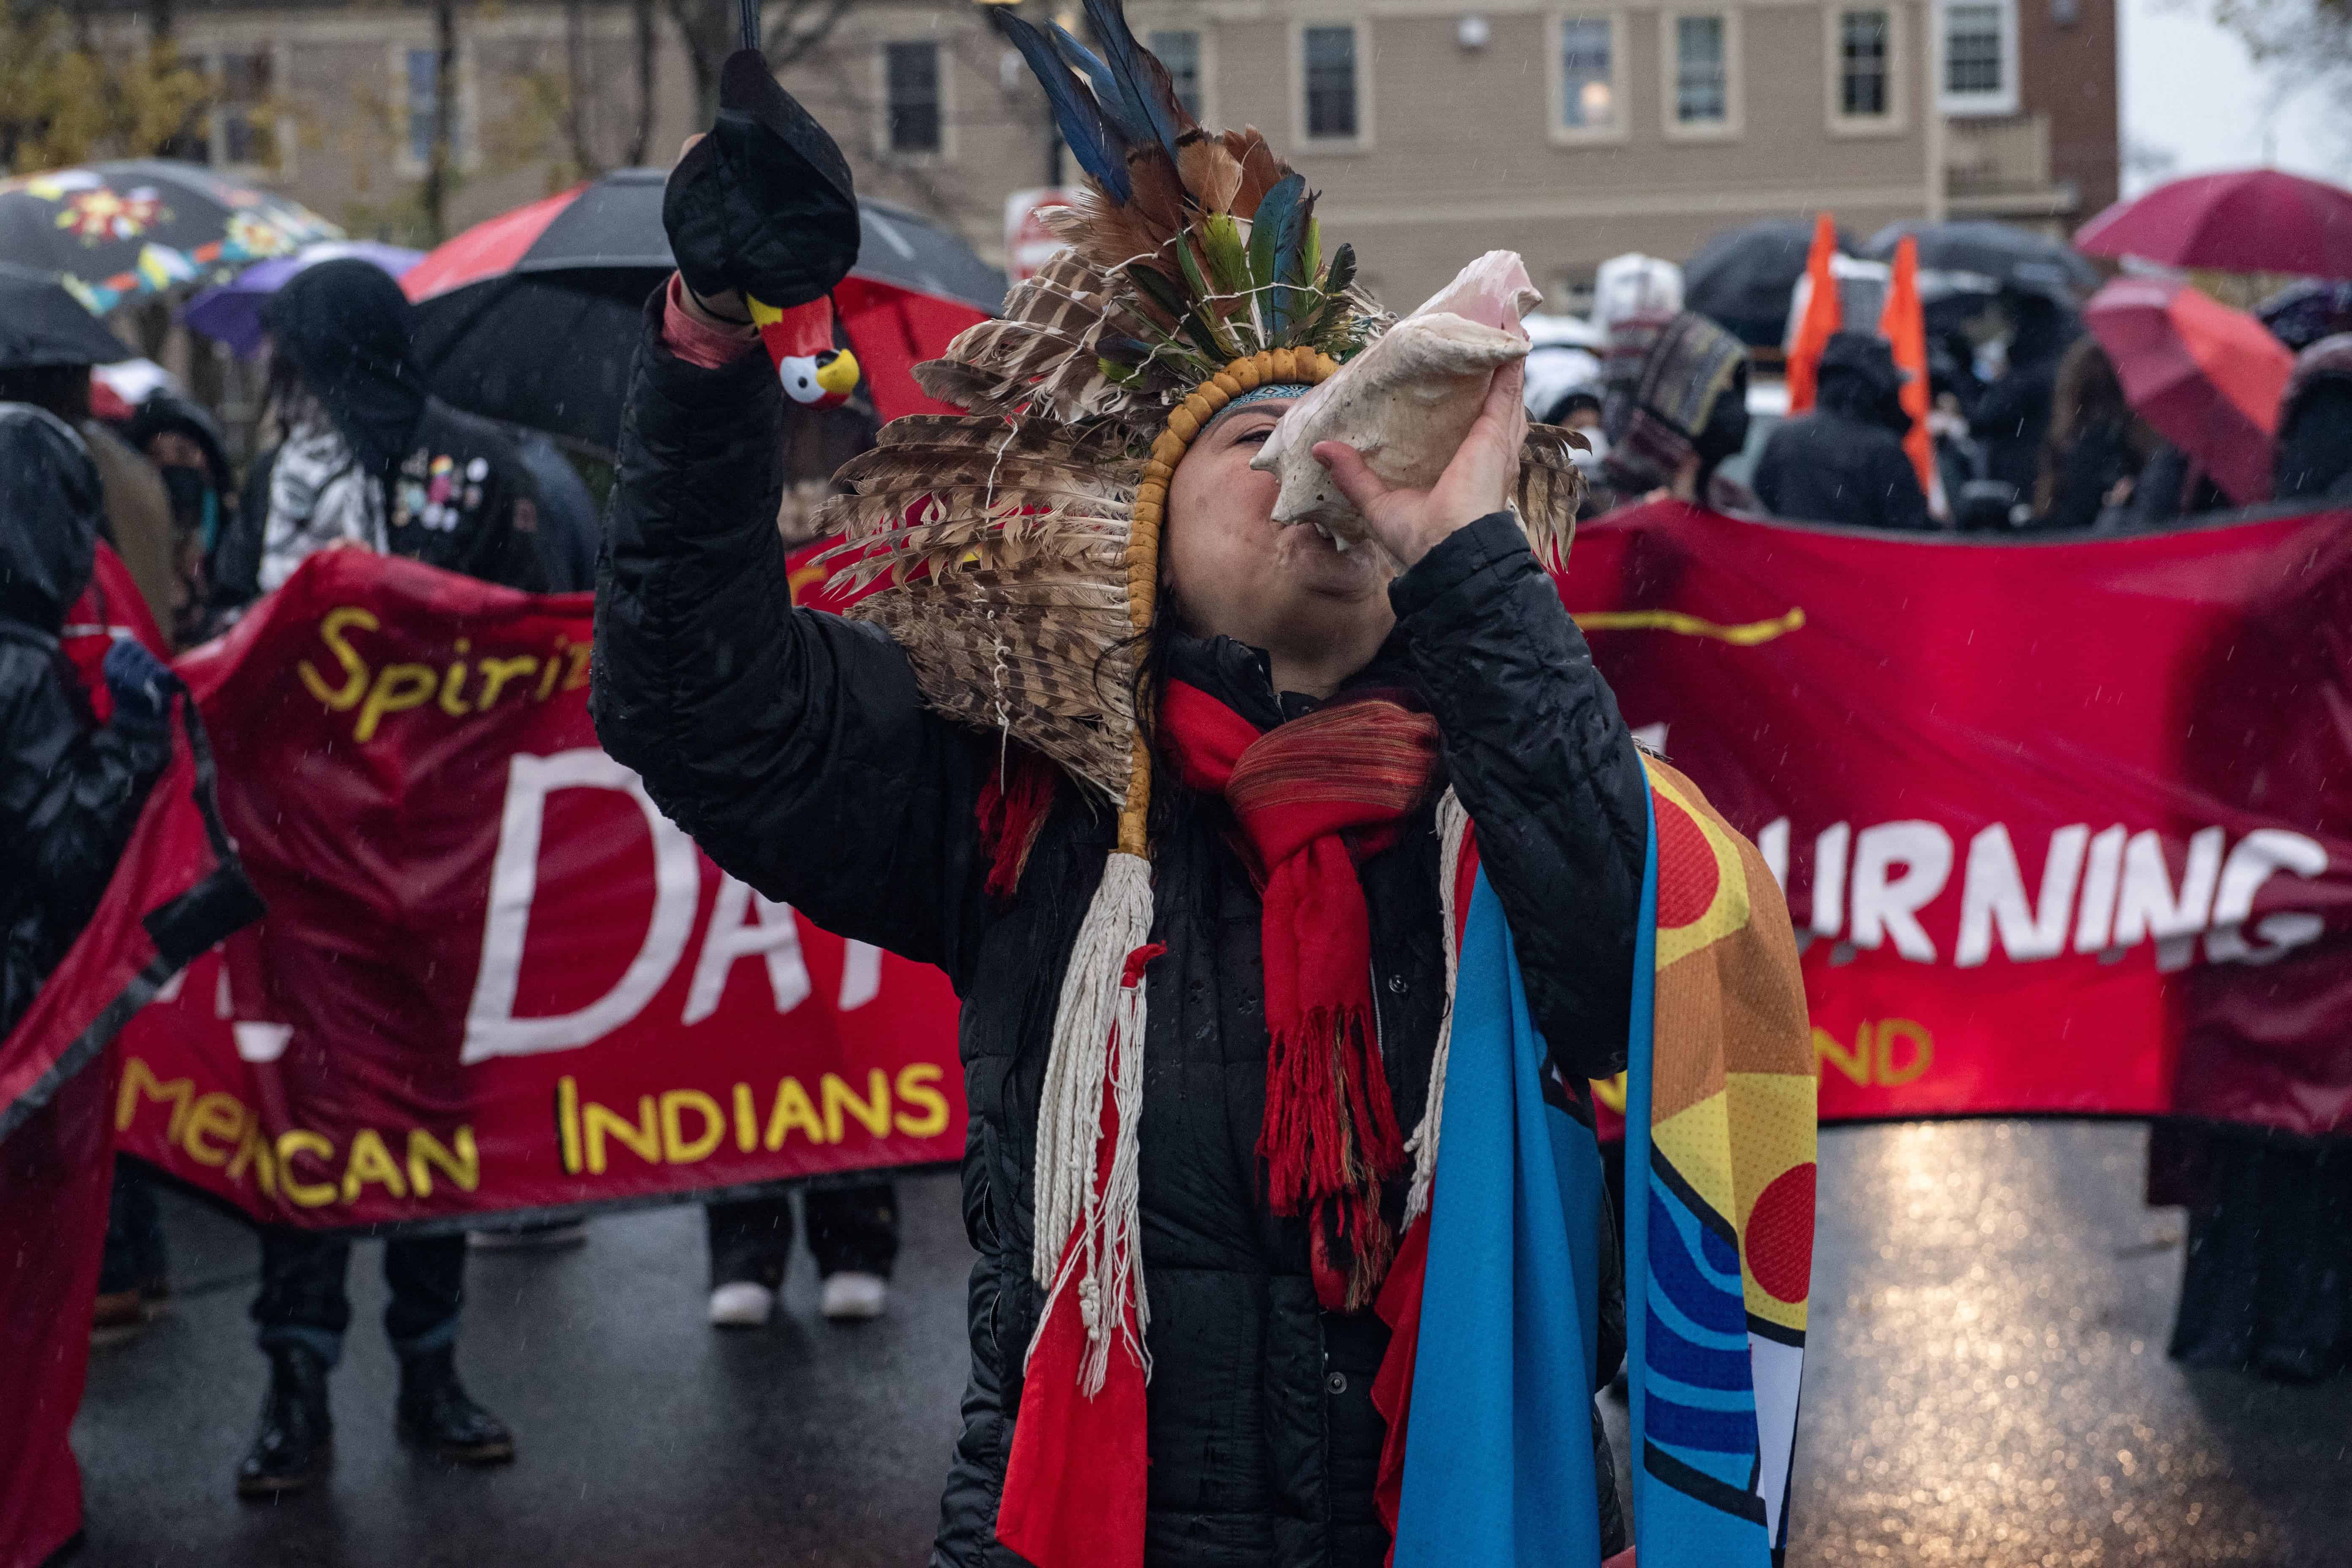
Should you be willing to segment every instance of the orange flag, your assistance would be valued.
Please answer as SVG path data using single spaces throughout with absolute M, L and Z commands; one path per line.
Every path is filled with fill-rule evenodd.
M 1830 337 L 1841 328 L 1842 313 L 1837 279 L 1831 264 L 1837 248 L 1837 236 L 1832 214 L 1819 213 L 1806 266 L 1811 295 L 1789 351 L 1786 368 L 1790 414 L 1800 414 L 1812 407 L 1816 395 L 1816 375 L 1819 360 Z
M 1906 376 L 1901 391 L 1901 404 L 1912 421 L 1903 444 L 1919 478 L 1923 492 L 1933 495 L 1936 479 L 1931 437 L 1927 426 L 1930 395 L 1923 306 L 1917 288 L 1917 249 L 1916 238 L 1906 234 L 1899 242 L 1892 266 L 1892 278 L 1877 330 L 1890 344 L 1895 363 Z

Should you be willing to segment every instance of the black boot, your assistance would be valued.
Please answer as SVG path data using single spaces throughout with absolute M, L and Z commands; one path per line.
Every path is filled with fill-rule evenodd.
M 511 1461 L 515 1455 L 514 1438 L 500 1420 L 467 1396 L 455 1372 L 453 1349 L 446 1347 L 404 1360 L 397 1407 L 397 1426 L 401 1439 L 448 1462 L 480 1466 Z
M 271 1376 L 256 1439 L 238 1468 L 236 1489 L 241 1497 L 272 1497 L 307 1488 L 326 1471 L 331 1454 L 331 1425 L 328 1391 L 329 1363 L 315 1352 L 301 1345 L 280 1345 L 268 1350 Z

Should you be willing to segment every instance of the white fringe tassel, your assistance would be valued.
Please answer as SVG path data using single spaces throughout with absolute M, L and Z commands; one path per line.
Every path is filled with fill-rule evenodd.
M 1114 851 L 1079 931 L 1060 994 L 1041 1101 L 1034 1173 L 1035 1205 L 1033 1275 L 1048 1294 L 1039 1319 L 1039 1338 L 1061 1291 L 1075 1279 L 1090 1345 L 1081 1371 L 1081 1391 L 1091 1396 L 1104 1384 L 1115 1324 L 1149 1378 L 1150 1359 L 1143 1338 L 1150 1314 L 1138 1254 L 1139 1229 L 1139 1126 L 1146 1016 L 1145 983 L 1122 985 L 1128 957 L 1149 941 L 1154 909 L 1149 862 L 1140 857 Z M 1112 1095 L 1117 1126 L 1108 1178 L 1097 1191 L 1103 1096 Z M 1130 1327 L 1120 1305 L 1131 1296 L 1135 1306 Z
M 1456 893 L 1460 863 L 1469 824 L 1468 814 L 1451 787 L 1440 801 L 1435 817 L 1441 842 L 1440 888 L 1445 975 L 1444 1003 L 1438 1028 L 1423 1117 L 1405 1146 L 1414 1156 L 1414 1167 L 1404 1215 L 1407 1228 L 1427 1211 L 1433 1193 L 1459 962 Z

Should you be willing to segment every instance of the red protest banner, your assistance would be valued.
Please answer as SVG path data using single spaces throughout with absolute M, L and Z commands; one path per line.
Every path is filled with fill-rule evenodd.
M 317 1226 L 425 1221 L 490 1211 L 593 1205 L 960 1156 L 964 1121 L 950 994 L 939 973 L 831 936 L 719 872 L 597 745 L 585 707 L 593 605 L 586 595 L 536 598 L 381 556 L 338 551 L 315 557 L 228 637 L 180 663 L 218 741 L 225 814 L 269 916 L 197 963 L 123 1033 L 113 1121 L 125 1150 L 271 1221 Z
M 2352 511 L 2236 522 L 2145 536 L 2026 544 L 1878 534 L 1746 521 L 1662 502 L 1582 529 L 1562 588 L 1625 712 L 1764 853 L 1786 888 L 1804 952 L 1825 1119 L 2013 1112 L 2207 1115 L 2315 1133 L 2352 1131 Z

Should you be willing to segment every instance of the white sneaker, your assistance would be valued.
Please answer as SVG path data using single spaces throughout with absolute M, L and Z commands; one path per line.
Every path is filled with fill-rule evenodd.
M 821 1303 L 822 1316 L 835 1321 L 866 1321 L 881 1317 L 887 1308 L 887 1282 L 875 1274 L 846 1270 L 831 1276 L 824 1281 Z
M 762 1327 L 768 1323 L 774 1307 L 775 1294 L 771 1289 L 755 1281 L 731 1281 L 719 1286 L 711 1291 L 709 1303 L 709 1321 L 713 1326 L 737 1328 Z

